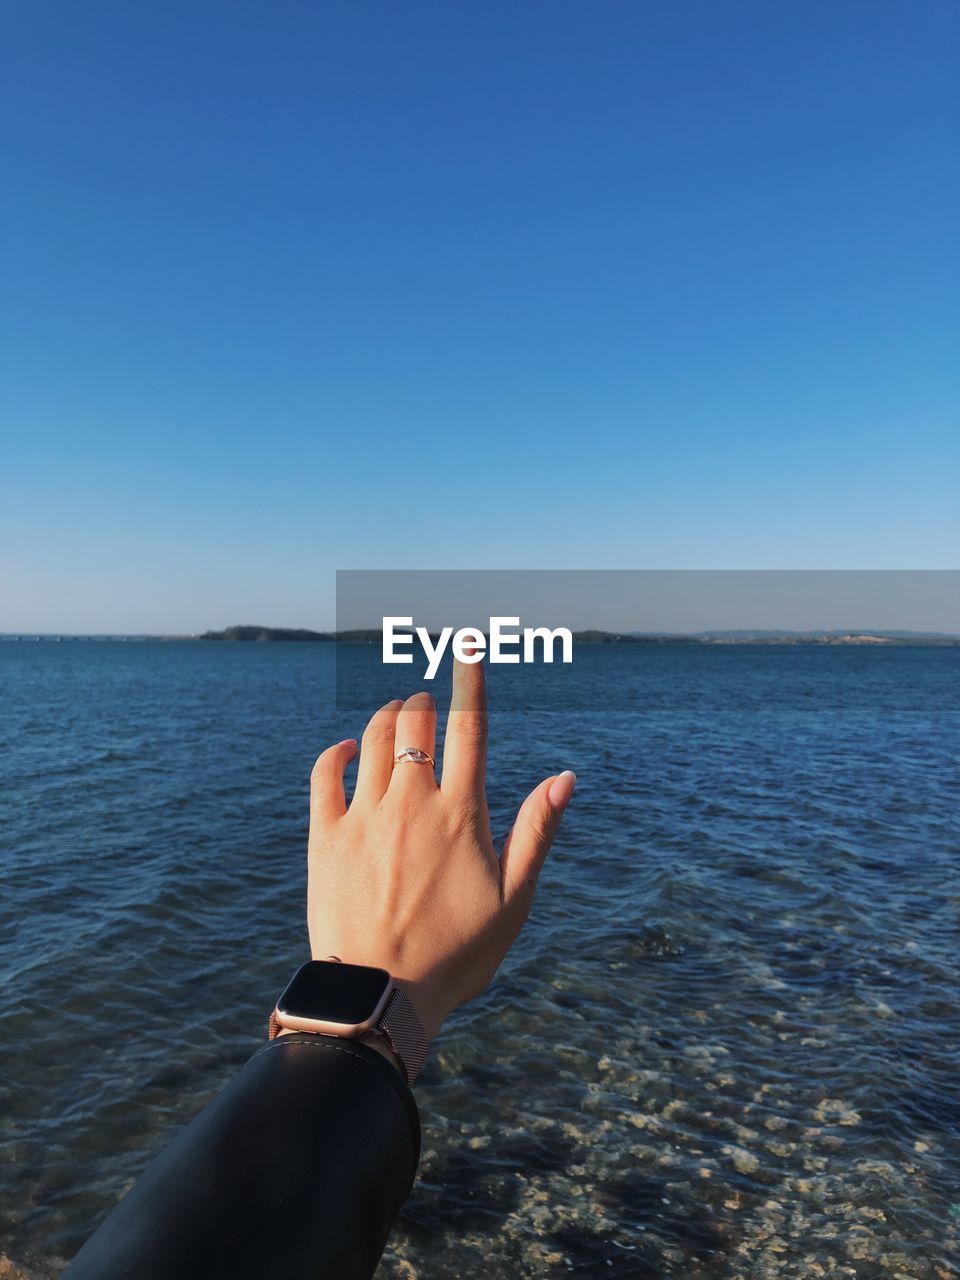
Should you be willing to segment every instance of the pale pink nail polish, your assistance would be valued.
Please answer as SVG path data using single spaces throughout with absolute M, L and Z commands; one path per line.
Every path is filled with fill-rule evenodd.
M 576 774 L 569 770 L 565 770 L 559 775 L 550 786 L 548 793 L 549 803 L 557 810 L 562 812 L 570 801 L 576 785 Z

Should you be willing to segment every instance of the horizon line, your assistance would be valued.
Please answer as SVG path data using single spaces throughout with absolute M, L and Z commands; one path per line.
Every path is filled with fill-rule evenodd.
M 742 627 L 703 628 L 693 631 L 662 629 L 614 629 L 585 626 L 570 628 L 574 636 L 594 635 L 615 637 L 684 638 L 729 637 L 801 637 L 824 636 L 872 637 L 906 637 L 960 640 L 960 633 L 908 627 L 812 627 L 808 628 Z M 323 629 L 303 627 L 269 626 L 257 624 L 236 624 L 197 632 L 183 631 L 42 631 L 34 629 L 0 632 L 0 641 L 40 639 L 95 640 L 125 639 L 148 640 L 198 640 L 206 637 L 213 638 L 229 632 L 242 631 L 285 633 L 302 633 L 306 637 L 325 638 L 335 642 L 341 637 L 379 634 L 381 629 L 376 627 L 363 628 Z

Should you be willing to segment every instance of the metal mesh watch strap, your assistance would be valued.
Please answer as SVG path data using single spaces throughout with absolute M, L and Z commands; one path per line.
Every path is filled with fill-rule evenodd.
M 401 1062 L 409 1085 L 413 1084 L 423 1065 L 429 1046 L 427 1034 L 410 999 L 401 986 L 397 983 L 377 1025 L 377 1030 L 383 1033 Z

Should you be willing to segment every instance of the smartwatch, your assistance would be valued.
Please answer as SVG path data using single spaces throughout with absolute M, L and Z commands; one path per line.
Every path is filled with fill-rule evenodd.
M 409 997 L 399 983 L 384 969 L 345 963 L 332 956 L 329 960 L 307 962 L 298 969 L 284 990 L 269 1020 L 269 1039 L 274 1039 L 283 1029 L 354 1039 L 367 1033 L 382 1034 L 400 1061 L 408 1084 L 413 1084 L 423 1064 L 428 1048 L 428 1037 Z

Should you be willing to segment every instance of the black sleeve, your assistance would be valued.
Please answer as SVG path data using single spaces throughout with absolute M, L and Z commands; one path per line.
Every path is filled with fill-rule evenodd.
M 411 1091 L 390 1062 L 360 1043 L 298 1033 L 280 1037 L 260 1048 L 228 1086 L 157 1156 L 68 1267 L 63 1280 L 271 1280 L 370 1280 L 397 1214 L 414 1181 L 420 1153 L 420 1118 Z

